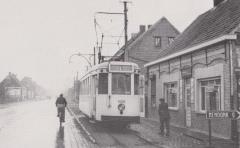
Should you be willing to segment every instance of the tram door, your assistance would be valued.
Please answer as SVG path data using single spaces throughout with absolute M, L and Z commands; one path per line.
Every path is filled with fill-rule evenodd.
M 96 118 L 96 96 L 97 92 L 98 82 L 97 75 L 94 75 L 93 78 L 92 83 L 93 81 L 92 88 L 93 86 L 92 92 L 93 90 L 93 114 Z
M 186 121 L 185 123 L 186 127 L 191 127 L 191 80 L 190 78 L 186 78 L 185 80 L 184 78 L 184 93 L 183 97 L 184 95 L 185 109 L 185 121 Z

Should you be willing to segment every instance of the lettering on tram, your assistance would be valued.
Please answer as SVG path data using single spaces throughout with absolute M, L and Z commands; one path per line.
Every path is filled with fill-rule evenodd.
M 113 72 L 118 72 L 122 71 L 127 72 L 132 72 L 133 70 L 131 65 L 110 65 L 110 71 Z
M 91 118 L 96 121 L 101 122 L 113 122 L 115 123 L 124 122 L 126 125 L 130 123 L 140 123 L 140 116 L 144 115 L 144 86 L 140 86 L 143 84 L 142 81 L 144 82 L 144 77 L 139 74 L 140 69 L 137 64 L 130 62 L 110 61 L 93 66 L 80 80 L 79 108 L 87 117 Z

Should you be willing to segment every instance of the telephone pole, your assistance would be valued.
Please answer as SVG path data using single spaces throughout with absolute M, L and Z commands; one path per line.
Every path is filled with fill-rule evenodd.
M 128 30 L 127 32 L 128 27 L 128 23 L 127 12 L 128 12 L 127 5 L 128 2 L 127 1 L 123 1 L 124 5 L 124 23 L 125 37 L 125 47 L 126 47 L 128 39 Z
M 96 50 L 94 46 L 94 54 L 93 52 L 94 60 L 94 65 L 96 65 Z
M 123 54 L 124 52 L 123 61 L 127 60 L 125 59 L 126 57 L 126 51 L 128 39 L 128 19 L 127 15 L 128 9 L 127 8 L 127 4 L 131 2 L 129 1 L 123 1 L 124 7 L 124 25 L 125 39 L 125 43 L 123 51 L 124 50 Z

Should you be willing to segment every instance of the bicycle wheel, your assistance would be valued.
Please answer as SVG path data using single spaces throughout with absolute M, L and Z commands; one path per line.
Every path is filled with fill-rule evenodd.
M 59 119 L 60 127 L 62 126 L 62 113 L 60 111 L 59 115 Z

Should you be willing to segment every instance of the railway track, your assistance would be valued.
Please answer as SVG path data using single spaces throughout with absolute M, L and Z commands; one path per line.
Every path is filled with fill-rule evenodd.
M 153 148 L 164 148 L 160 146 L 159 146 L 158 142 L 151 141 L 151 140 L 144 137 L 139 133 L 129 128 L 130 127 L 124 128 L 120 128 L 117 126 L 109 126 L 102 124 L 93 123 L 85 120 L 86 121 L 80 121 L 80 120 L 77 115 L 73 114 L 75 113 L 69 108 L 68 109 L 70 113 L 78 122 L 78 123 L 84 131 L 92 143 L 99 145 L 102 147 L 106 146 L 109 147 L 130 148 L 136 147 L 137 148 L 146 148 L 144 147 Z M 101 140 L 101 135 L 102 133 L 103 137 L 106 137 L 106 135 L 111 138 L 114 142 L 108 145 L 101 145 L 102 141 Z M 97 131 L 98 133 L 96 134 L 95 132 Z M 87 130 L 90 129 L 92 130 Z

